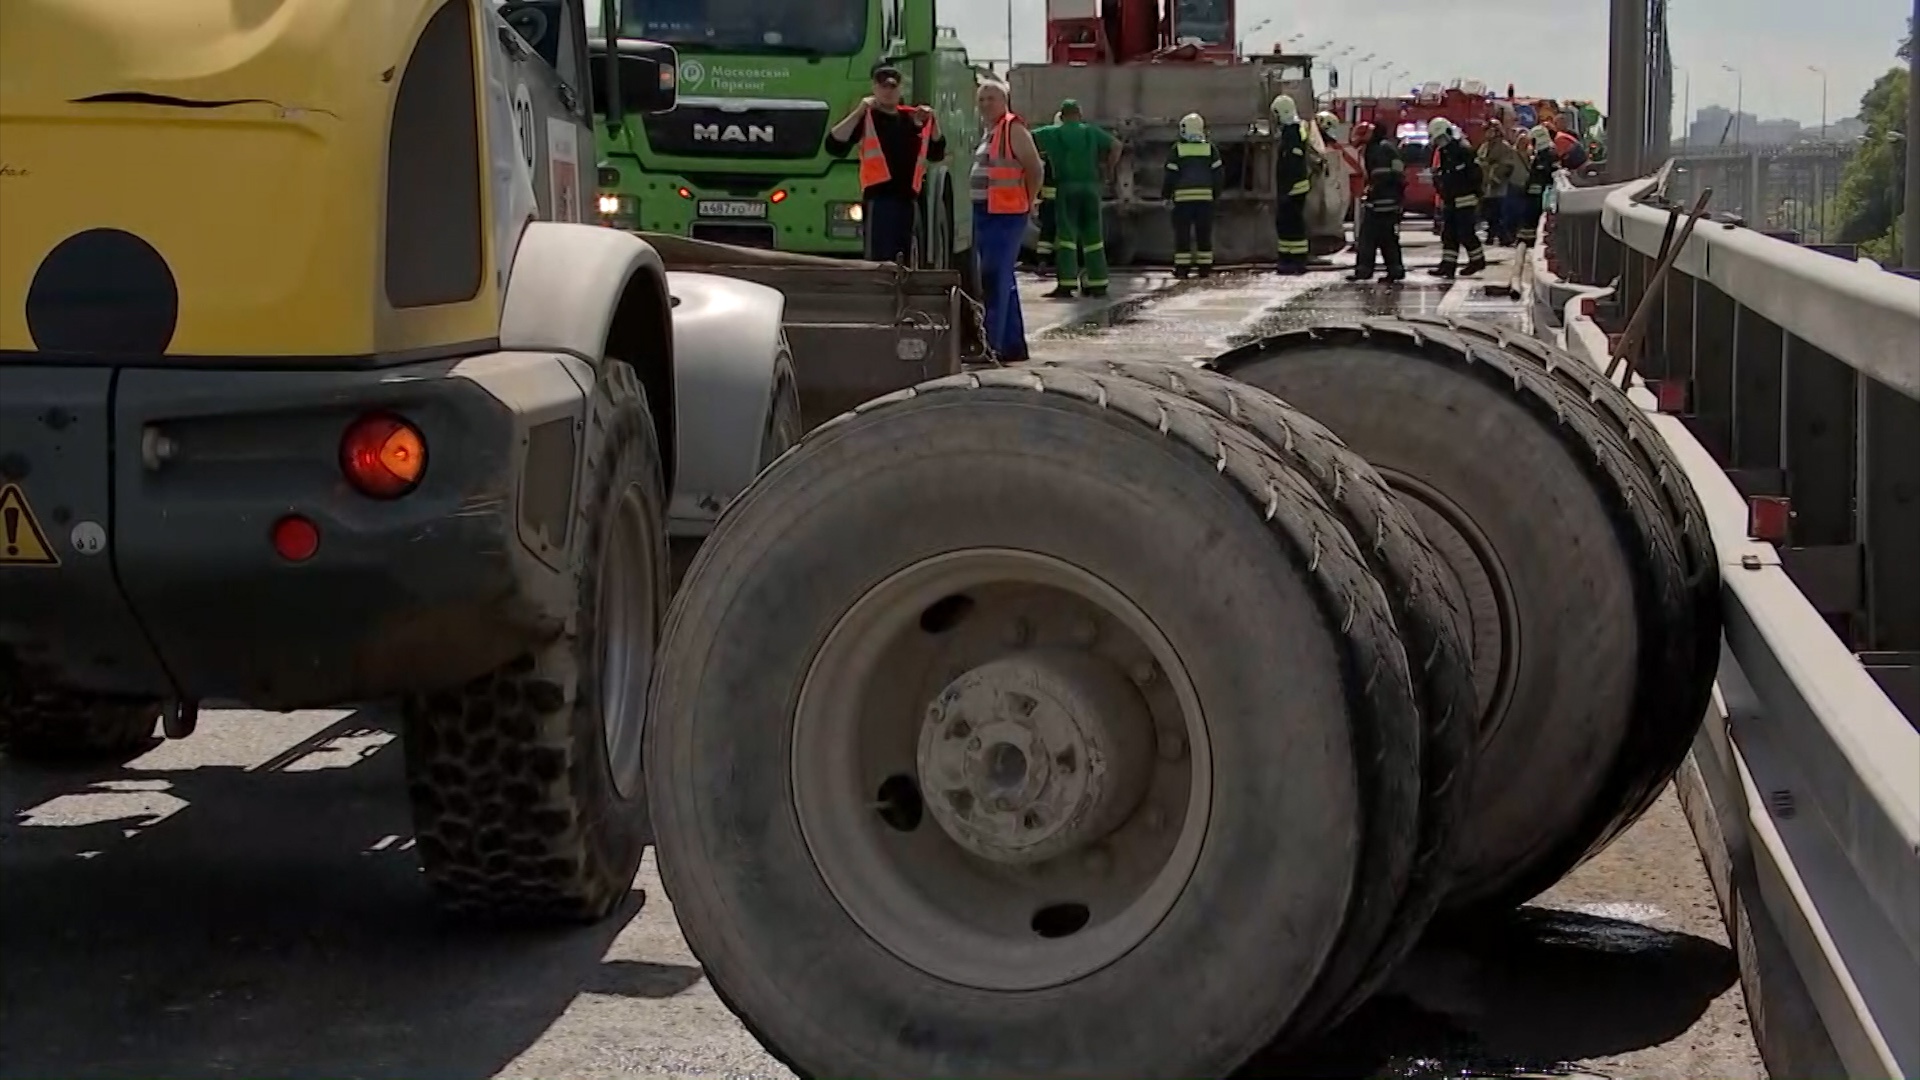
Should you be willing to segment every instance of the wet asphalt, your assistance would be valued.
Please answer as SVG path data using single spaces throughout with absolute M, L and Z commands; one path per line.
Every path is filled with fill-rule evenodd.
M 429 909 L 410 848 L 399 749 L 387 716 L 368 710 L 282 714 L 210 711 L 193 739 L 163 744 L 123 764 L 86 772 L 46 770 L 0 761 L 0 1077 L 553 1078 L 659 1077 L 758 1080 L 788 1077 L 717 1000 L 681 939 L 649 854 L 627 908 L 601 926 L 572 932 L 481 932 L 446 924 Z M 1382 995 L 1305 1056 L 1252 1064 L 1242 1076 L 1314 1078 L 1592 1076 L 1640 1080 L 1747 1080 L 1762 1077 L 1724 930 L 1690 832 L 1670 792 L 1632 832 L 1534 904 L 1498 922 L 1427 942 Z M 1036 357 L 1083 353 L 1200 359 L 1256 335 L 1330 316 L 1467 310 L 1525 327 L 1517 305 L 1481 302 L 1475 286 L 1435 281 L 1355 289 L 1329 269 L 1287 281 L 1249 272 L 1177 285 L 1156 274 L 1129 276 L 1109 301 L 1050 313 L 1036 295 L 1026 306 Z

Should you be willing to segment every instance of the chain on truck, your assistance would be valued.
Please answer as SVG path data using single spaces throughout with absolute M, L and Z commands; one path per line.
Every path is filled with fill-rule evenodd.
M 770 1050 L 804 1077 L 1226 1076 L 1264 1047 L 1294 1047 L 1329 1029 L 1383 985 L 1432 919 L 1506 910 L 1538 895 L 1644 814 L 1677 768 L 1704 714 L 1719 653 L 1718 570 L 1699 501 L 1648 418 L 1593 368 L 1538 340 L 1444 318 L 1374 318 L 1254 339 L 1200 366 L 1090 357 L 1000 367 L 967 354 L 958 274 L 839 263 L 582 225 L 595 96 L 581 0 L 396 0 L 370 24 L 362 0 L 290 0 L 271 24 L 243 25 L 227 0 L 10 0 L 0 50 L 0 130 L 8 156 L 0 253 L 0 737 L 10 755 L 134 755 L 155 727 L 185 737 L 205 700 L 280 708 L 397 701 L 418 845 L 431 889 L 455 911 L 594 920 L 626 893 L 650 838 L 680 926 L 714 988 Z M 672 108 L 679 62 L 670 46 L 620 40 L 601 97 L 614 118 Z M 130 189 L 96 164 L 102 134 L 154 166 Z

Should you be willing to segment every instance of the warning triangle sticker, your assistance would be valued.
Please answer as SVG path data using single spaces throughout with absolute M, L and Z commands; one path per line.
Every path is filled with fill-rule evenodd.
M 0 566 L 58 566 L 59 562 L 34 516 L 21 489 L 16 485 L 10 484 L 0 488 Z

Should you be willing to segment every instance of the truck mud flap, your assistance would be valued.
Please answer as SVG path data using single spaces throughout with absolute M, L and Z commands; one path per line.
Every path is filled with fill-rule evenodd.
M 111 512 L 113 455 L 139 452 L 114 443 L 109 416 L 116 375 L 110 367 L 0 365 L 0 661 L 9 653 L 28 671 L 41 673 L 53 683 L 108 694 L 156 697 L 171 695 L 171 682 L 118 585 L 116 566 L 119 523 Z
M 986 359 L 979 308 L 964 292 L 958 270 L 909 270 L 892 264 L 833 259 L 733 247 L 662 234 L 641 234 L 658 251 L 669 270 L 706 272 L 758 283 L 780 290 L 785 296 L 785 327 L 794 358 L 806 431 L 866 401 L 961 369 L 964 362 Z

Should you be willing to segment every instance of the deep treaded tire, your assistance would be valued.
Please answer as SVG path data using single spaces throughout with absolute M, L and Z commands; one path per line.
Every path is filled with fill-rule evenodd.
M 610 540 L 623 498 L 636 501 L 644 531 L 631 573 L 632 599 L 648 617 L 631 649 L 632 662 L 647 665 L 669 594 L 663 482 L 657 436 L 640 383 L 630 365 L 609 359 L 590 400 L 584 480 L 575 508 L 577 611 L 566 632 L 534 654 L 452 692 L 418 696 L 404 702 L 406 763 L 418 848 L 429 884 L 444 907 L 458 914 L 575 922 L 602 918 L 628 894 L 648 836 L 644 790 L 636 760 L 613 761 L 603 726 L 602 635 L 613 632 L 603 610 L 602 580 L 608 568 Z M 645 722 L 641 698 L 618 718 L 622 729 L 636 731 Z M 624 792 L 614 777 L 632 775 Z
M 0 658 L 0 751 L 20 760 L 80 764 L 121 759 L 152 746 L 160 709 L 157 703 L 125 700 L 49 689 L 29 689 L 9 663 Z
M 882 398 L 817 429 L 730 505 L 694 563 L 670 616 L 650 713 L 646 758 L 662 876 L 688 941 L 716 991 L 775 1055 L 804 1077 L 1224 1076 L 1267 1043 L 1299 1008 L 1327 958 L 1343 948 L 1354 890 L 1397 904 L 1411 869 L 1419 817 L 1420 705 L 1387 596 L 1351 536 L 1311 486 L 1250 434 L 1211 411 L 1138 381 L 1086 370 L 1032 367 L 951 376 Z M 1074 562 L 1135 603 L 1169 640 L 1204 709 L 1213 777 L 1203 854 L 1166 914 L 1125 955 L 1043 991 L 994 991 L 936 978 L 877 944 L 822 878 L 794 807 L 794 705 L 812 659 L 853 602 L 902 568 L 956 551 L 1011 548 Z
M 1650 777 L 1643 747 L 1685 744 L 1700 724 L 1700 682 L 1712 676 L 1698 654 L 1703 614 L 1693 602 L 1682 530 L 1665 511 L 1665 497 L 1599 405 L 1519 354 L 1433 326 L 1394 319 L 1373 319 L 1280 334 L 1221 355 L 1214 365 L 1285 398 L 1323 421 L 1381 471 L 1409 504 L 1426 508 L 1429 539 L 1439 519 L 1466 537 L 1460 545 L 1437 544 L 1464 574 L 1457 552 L 1469 546 L 1484 564 L 1485 594 L 1501 594 L 1476 613 L 1476 644 L 1492 640 L 1504 666 L 1483 721 L 1481 761 L 1449 909 L 1511 906 L 1544 891 L 1632 822 Z M 1678 757 L 1653 764 L 1660 784 L 1670 777 Z
M 1421 694 L 1423 775 L 1420 838 L 1409 888 L 1397 907 L 1378 903 L 1379 897 L 1356 895 L 1354 950 L 1334 957 L 1309 1002 L 1290 1029 L 1303 1034 L 1329 1026 L 1372 994 L 1416 943 L 1441 902 L 1450 881 L 1454 841 L 1471 793 L 1469 778 L 1477 735 L 1477 708 L 1467 647 L 1469 629 L 1458 584 L 1376 471 L 1321 424 L 1269 394 L 1217 372 L 1178 362 L 1114 361 L 1050 361 L 1049 366 L 1098 368 L 1143 381 L 1206 407 L 1256 436 L 1285 464 L 1309 481 L 1357 542 L 1369 568 L 1386 589 Z
M 1678 532 L 1686 559 L 1688 589 L 1695 614 L 1695 661 L 1704 667 L 1675 685 L 1675 693 L 1691 686 L 1697 698 L 1691 705 L 1677 704 L 1687 715 L 1705 715 L 1712 695 L 1712 674 L 1719 659 L 1723 604 L 1719 563 L 1703 504 L 1680 463 L 1645 411 L 1590 363 L 1568 351 L 1529 335 L 1472 320 L 1409 316 L 1406 321 L 1448 330 L 1475 346 L 1477 342 L 1503 349 L 1515 363 L 1528 363 L 1591 403 L 1638 460 L 1645 475 L 1658 485 L 1668 519 Z M 1693 743 L 1684 726 L 1650 730 L 1648 744 L 1628 749 L 1627 758 L 1642 762 L 1645 775 L 1637 793 L 1627 800 L 1612 830 L 1598 842 L 1604 846 L 1638 819 L 1655 802 Z

